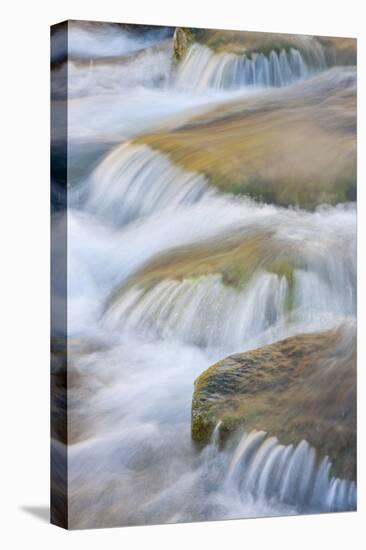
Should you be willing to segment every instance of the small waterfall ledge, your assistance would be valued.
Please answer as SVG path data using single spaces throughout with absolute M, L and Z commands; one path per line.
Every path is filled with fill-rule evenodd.
M 203 175 L 193 172 L 186 171 L 173 164 L 166 155 L 153 151 L 149 146 L 133 144 L 127 142 L 117 147 L 108 154 L 97 167 L 91 175 L 88 181 L 89 194 L 86 203 L 86 209 L 90 212 L 97 214 L 105 223 L 125 224 L 158 211 L 170 208 L 175 209 L 183 205 L 192 204 L 201 200 L 204 196 L 213 195 L 217 192 L 210 188 L 206 179 Z
M 270 87 L 268 86 L 281 87 L 306 78 L 315 72 L 326 67 L 325 58 L 320 52 L 314 65 L 310 67 L 298 50 L 294 48 L 287 50 L 283 49 L 279 52 L 273 50 L 267 55 L 260 53 L 254 53 L 250 56 L 227 53 L 220 53 L 216 54 L 206 46 L 194 44 L 190 48 L 178 68 L 176 76 L 176 86 L 184 89 L 188 88 L 192 90 L 203 91 L 210 88 L 217 89 L 234 89 L 247 86 Z
M 338 320 L 347 317 L 353 318 L 354 312 L 348 295 L 355 294 L 349 273 L 338 265 L 337 277 L 327 281 L 328 265 L 321 271 L 313 262 L 307 270 L 294 270 L 292 288 L 290 288 L 286 277 L 260 269 L 255 272 L 244 288 L 239 289 L 224 284 L 220 273 L 180 280 L 166 279 L 149 288 L 134 285 L 112 298 L 103 318 L 104 325 L 113 330 L 117 329 L 136 334 L 141 338 L 171 339 L 205 348 L 223 347 L 230 350 L 241 350 L 244 344 L 269 331 L 280 334 L 290 329 L 292 323 L 296 323 L 309 331 L 317 329 L 320 321 L 334 326 Z M 318 285 L 318 291 L 314 292 L 314 280 Z M 331 322 L 329 312 L 333 310 L 334 317 Z M 340 303 L 336 303 L 336 296 L 341 296 Z
M 211 444 L 203 451 L 203 461 L 209 470 L 217 467 L 218 456 L 223 452 L 225 459 L 221 462 L 224 468 L 222 486 L 223 493 L 231 496 L 236 494 L 239 499 L 244 501 L 249 498 L 255 501 L 269 501 L 274 500 L 283 504 L 293 507 L 298 511 L 310 513 L 321 512 L 352 511 L 356 509 L 357 503 L 357 491 L 355 482 L 338 478 L 330 475 L 331 463 L 328 457 L 318 458 L 315 449 L 304 440 L 297 445 L 281 445 L 275 437 L 269 437 L 265 431 L 254 431 L 244 434 L 234 448 L 229 451 L 218 451 L 217 440 L 221 425 L 220 421 L 214 431 Z
M 191 279 L 180 281 L 169 280 L 163 281 L 150 290 L 134 287 L 113 304 L 105 315 L 105 324 L 113 329 L 117 326 L 128 332 L 136 332 L 143 338 L 173 339 L 205 348 L 208 347 L 223 346 L 233 349 L 242 344 L 245 338 L 252 338 L 280 320 L 284 314 L 286 297 L 288 286 L 285 278 L 265 272 L 258 272 L 242 292 L 224 285 L 219 275 L 210 275 L 197 280 Z

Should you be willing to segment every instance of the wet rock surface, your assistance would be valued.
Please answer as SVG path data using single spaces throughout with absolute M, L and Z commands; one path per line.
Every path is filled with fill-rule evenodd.
M 355 200 L 356 192 L 356 103 L 355 70 L 334 68 L 305 82 L 295 84 L 285 89 L 279 89 L 244 98 L 223 106 L 167 133 L 162 132 L 140 136 L 135 141 L 167 154 L 173 162 L 182 168 L 205 175 L 213 187 L 225 192 L 248 196 L 264 202 L 287 206 L 294 205 L 309 209 L 325 203 L 334 204 Z
M 222 433 L 226 435 L 241 426 L 247 431 L 255 429 L 263 430 L 277 437 L 282 444 L 297 444 L 304 439 L 315 447 L 319 458 L 328 455 L 333 463 L 334 473 L 341 478 L 355 479 L 356 475 L 356 384 L 355 337 L 353 328 L 342 328 L 338 330 L 295 336 L 252 351 L 232 355 L 211 366 L 196 380 L 192 404 L 192 436 L 195 441 L 203 443 L 208 441 L 217 422 L 222 421 Z

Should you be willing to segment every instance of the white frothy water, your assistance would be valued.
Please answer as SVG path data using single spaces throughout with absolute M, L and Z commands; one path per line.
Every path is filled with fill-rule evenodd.
M 190 418 L 193 381 L 212 363 L 235 351 L 242 351 L 300 332 L 323 329 L 355 316 L 355 210 L 353 206 L 325 208 L 312 213 L 255 204 L 247 199 L 222 196 L 209 188 L 204 177 L 173 166 L 168 158 L 147 148 L 125 142 L 111 150 L 80 186 L 84 189 L 79 200 L 72 193 L 67 217 L 68 243 L 68 327 L 70 339 L 69 368 L 74 377 L 69 389 L 69 516 L 73 528 L 244 517 L 355 509 L 356 501 L 355 482 L 331 478 L 329 459 L 317 456 L 305 441 L 295 447 L 281 445 L 273 435 L 255 431 L 229 443 L 223 450 L 218 444 L 220 425 L 216 428 L 212 443 L 201 452 L 191 443 Z M 171 84 L 153 76 L 167 69 L 165 53 L 155 50 L 133 58 L 126 66 L 74 64 L 69 77 L 74 96 L 69 103 L 70 148 L 77 142 L 114 141 L 162 124 L 163 118 L 197 105 L 214 106 L 225 97 L 219 89 L 250 85 L 284 85 L 292 79 L 305 77 L 308 70 L 295 52 L 249 59 L 213 58 L 213 53 L 199 50 L 201 71 L 186 65 Z M 164 280 L 148 290 L 133 282 L 133 276 L 166 251 L 230 235 L 270 231 L 273 237 L 298 248 L 302 267 L 295 271 L 291 314 L 286 306 L 289 289 L 287 278 L 258 269 L 240 291 L 225 285 L 218 275 L 178 280 Z M 113 302 L 110 297 L 128 280 L 130 286 Z M 184 93 L 186 82 L 204 95 Z M 126 43 L 117 54 L 124 55 L 135 47 Z M 61 216 L 58 222 L 62 230 L 65 219 Z M 133 68 L 128 82 L 127 67 Z
M 115 59 L 88 59 L 70 58 L 68 62 L 68 79 L 67 83 L 69 143 L 119 142 L 123 139 L 136 135 L 141 132 L 163 127 L 165 122 L 172 124 L 170 119 L 179 117 L 180 123 L 192 116 L 197 109 L 197 114 L 210 108 L 213 102 L 225 101 L 231 97 L 240 97 L 246 90 L 219 90 L 203 89 L 201 93 L 187 94 L 176 86 L 172 70 L 171 42 L 164 41 L 151 47 L 147 41 L 143 48 L 129 56 L 124 55 Z M 66 83 L 60 70 L 60 79 L 54 78 L 53 89 L 54 96 L 64 97 Z
M 248 223 L 269 217 L 275 209 L 269 206 L 256 207 L 249 201 L 242 204 L 236 200 L 232 204 L 230 210 L 226 209 L 228 202 L 224 199 L 217 197 L 181 208 L 161 210 L 120 228 L 120 217 L 111 218 L 107 224 L 103 221 L 105 217 L 103 208 L 99 219 L 96 214 L 69 208 L 67 219 L 69 239 L 67 249 L 68 267 L 68 306 L 69 318 L 68 329 L 70 336 L 79 335 L 83 331 L 89 332 L 94 330 L 94 326 L 103 311 L 110 293 L 147 262 L 164 251 L 174 247 L 193 243 L 220 235 L 223 231 L 236 229 L 243 225 L 243 219 Z M 63 217 L 60 221 L 61 246 L 63 241 Z M 80 308 L 80 303 L 86 306 Z
M 69 431 L 82 426 L 83 439 L 72 444 L 69 449 L 70 516 L 75 526 L 82 527 L 131 524 L 184 521 L 352 510 L 356 504 L 355 482 L 330 477 L 330 459 L 316 456 L 314 450 L 304 441 L 297 446 L 284 446 L 262 432 L 252 432 L 229 444 L 222 450 L 218 444 L 220 425 L 214 432 L 212 442 L 201 453 L 191 444 L 189 415 L 193 381 L 219 355 L 204 353 L 196 347 L 172 342 L 143 342 L 127 333 L 119 344 L 113 335 L 114 342 L 88 354 L 71 356 L 72 369 L 83 379 L 83 386 L 70 387 Z M 88 502 L 87 508 L 80 505 Z
M 280 320 L 284 313 L 287 288 L 287 281 L 272 274 L 259 272 L 242 292 L 223 286 L 220 276 L 207 276 L 198 281 L 185 280 L 181 282 L 169 280 L 158 284 L 153 290 L 146 292 L 141 289 L 133 288 L 107 312 L 108 321 L 114 326 L 118 322 L 122 330 L 138 332 L 144 338 L 176 339 L 202 347 L 224 347 L 238 350 L 243 343 L 261 333 Z M 257 304 L 261 304 L 260 310 Z
M 299 52 L 294 49 L 278 52 L 272 51 L 269 55 L 255 54 L 250 58 L 232 54 L 214 54 L 208 47 L 193 45 L 177 71 L 173 71 L 171 42 L 165 41 L 152 46 L 150 41 L 139 38 L 140 49 L 131 55 L 115 59 L 82 61 L 73 55 L 70 59 L 68 66 L 69 77 L 68 81 L 69 141 L 98 141 L 117 142 L 142 130 L 147 131 L 163 125 L 163 119 L 197 108 L 204 110 L 216 103 L 248 93 L 254 87 L 283 86 L 307 77 L 326 66 L 321 51 L 317 51 L 313 65 L 309 68 Z M 65 84 L 65 79 L 60 79 L 60 88 Z M 135 41 L 127 34 L 125 39 Z M 100 38 L 102 44 L 103 32 Z
M 171 229 L 165 237 L 161 252 L 176 246 L 206 241 L 210 236 L 219 240 L 233 233 L 244 237 L 263 233 L 273 235 L 267 238 L 281 243 L 282 250 L 293 250 L 299 267 L 294 267 L 291 289 L 285 276 L 266 270 L 265 266 L 257 268 L 244 288 L 229 287 L 219 274 L 179 279 L 168 278 L 147 289 L 137 284 L 124 290 L 119 291 L 119 296 L 113 298 L 103 318 L 104 327 L 139 334 L 141 338 L 175 340 L 204 347 L 224 347 L 230 351 L 240 351 L 247 342 L 256 343 L 255 335 L 261 339 L 266 332 L 272 340 L 275 334 L 285 336 L 289 334 L 289 323 L 301 323 L 305 331 L 320 330 L 326 326 L 331 326 L 344 317 L 354 316 L 356 311 L 356 264 L 355 211 L 351 206 L 323 209 L 315 213 L 310 213 L 256 205 L 254 202 L 208 194 L 202 194 L 198 203 L 181 202 L 176 204 L 179 194 L 173 197 L 170 204 L 165 204 L 164 214 L 154 214 L 155 200 L 150 202 L 151 218 L 133 225 L 126 234 L 137 252 L 136 232 L 145 236 L 144 225 L 152 227 L 158 217 L 160 226 L 175 227 L 175 237 Z M 146 207 L 145 201 L 149 199 L 149 193 L 142 193 L 139 205 Z M 141 268 L 150 258 L 140 253 Z M 119 218 L 109 210 L 109 219 L 119 222 Z M 155 249 L 155 257 L 159 255 L 159 250 Z M 148 178 L 151 189 L 153 180 Z M 140 178 L 133 177 L 134 183 Z
M 340 280 L 348 276 L 347 286 L 341 288 L 342 295 L 339 304 L 336 300 L 338 295 L 338 286 L 328 285 L 315 265 L 307 271 L 301 270 L 294 272 L 294 288 L 290 291 L 286 277 L 260 270 L 254 274 L 244 289 L 240 290 L 226 286 L 220 276 L 209 275 L 198 279 L 186 279 L 182 281 L 168 280 L 161 282 L 150 290 L 134 287 L 113 303 L 105 315 L 105 326 L 114 329 L 118 327 L 124 331 L 134 331 L 142 338 L 170 339 L 177 340 L 203 347 L 219 347 L 233 351 L 241 350 L 250 341 L 254 347 L 258 334 L 261 340 L 266 332 L 270 338 L 290 335 L 290 322 L 302 323 L 306 332 L 334 325 L 335 320 L 355 314 L 355 289 L 350 273 L 338 274 Z M 291 299 L 292 303 L 290 312 L 287 305 Z M 314 294 L 314 286 L 317 282 L 319 286 Z
M 74 21 L 70 21 L 68 25 L 68 53 L 71 58 L 92 58 L 115 57 L 133 53 L 146 47 L 158 43 L 167 36 L 167 29 L 158 29 L 143 33 L 125 29 L 118 24 L 108 23 L 97 24 Z
M 120 93 L 123 89 L 142 86 L 149 88 L 161 87 L 170 79 L 171 63 L 170 43 L 154 48 L 146 48 L 131 58 L 126 57 L 113 61 L 100 61 L 90 60 L 82 63 L 74 61 L 69 61 L 68 68 L 68 74 L 70 81 L 68 88 L 69 98 L 97 95 L 115 95 Z
M 117 72 L 112 64 L 98 66 L 91 64 L 87 67 L 69 66 L 76 76 L 74 84 L 70 84 L 71 91 L 68 103 L 68 112 L 69 142 L 83 143 L 108 142 L 120 143 L 124 139 L 140 133 L 184 123 L 189 117 L 203 113 L 212 107 L 212 102 L 218 103 L 247 94 L 248 90 L 243 88 L 238 91 L 223 90 L 216 92 L 208 89 L 198 94 L 186 94 L 172 85 L 166 83 L 167 69 L 170 64 L 170 55 L 167 59 L 165 54 L 161 54 L 162 63 L 158 62 L 156 54 L 146 60 L 147 70 L 139 74 L 139 67 L 146 65 L 142 58 L 134 63 L 134 69 L 131 73 L 128 66 Z
M 247 459 L 248 439 L 221 451 L 215 443 L 199 454 L 190 442 L 190 411 L 193 381 L 207 366 L 233 351 L 243 351 L 290 335 L 332 326 L 339 321 L 339 315 L 352 315 L 347 298 L 355 267 L 344 252 L 344 248 L 351 250 L 354 233 L 355 211 L 351 208 L 333 208 L 313 214 L 259 206 L 253 203 L 229 202 L 219 198 L 151 215 L 121 229 L 96 225 L 92 218 L 75 218 L 72 228 L 74 255 L 94 283 L 80 276 L 80 272 L 70 269 L 70 275 L 78 286 L 74 295 L 79 298 L 86 289 L 105 290 L 94 299 L 97 306 L 105 303 L 111 289 L 116 288 L 124 271 L 126 278 L 153 257 L 173 244 L 194 242 L 220 232 L 254 224 L 277 227 L 278 236 L 301 240 L 304 251 L 313 248 L 313 268 L 296 273 L 294 315 L 287 320 L 284 305 L 288 290 L 286 279 L 258 271 L 242 293 L 224 286 L 218 277 L 210 276 L 194 281 L 165 281 L 146 293 L 134 287 L 99 319 L 103 309 L 94 317 L 87 313 L 81 333 L 95 331 L 98 340 L 104 343 L 101 350 L 72 360 L 73 367 L 82 377 L 83 387 L 70 390 L 70 424 L 84 425 L 82 442 L 70 446 L 69 463 L 71 498 L 70 510 L 76 526 L 169 522 L 355 509 L 355 483 L 329 477 L 330 462 L 324 456 L 314 460 L 314 453 L 305 442 L 296 450 L 282 446 L 273 439 L 264 448 L 265 440 L 257 441 L 251 460 Z M 315 299 L 311 277 L 322 279 L 327 291 L 320 302 Z M 332 250 L 325 265 L 316 262 L 325 250 Z M 347 278 L 343 291 L 346 309 L 342 311 L 342 296 L 336 296 Z M 223 211 L 228 214 L 220 224 L 214 222 Z M 79 505 L 82 501 L 88 502 L 87 514 Z M 338 265 L 331 279 L 326 273 Z M 304 289 L 303 277 L 311 279 Z M 69 317 L 76 322 L 77 316 L 72 312 Z M 74 307 L 70 295 L 69 308 Z
M 214 191 L 210 189 L 205 177 L 199 174 L 185 171 L 174 165 L 163 155 L 155 152 L 145 145 L 134 145 L 127 143 L 117 147 L 103 160 L 90 177 L 88 182 L 89 198 L 86 205 L 87 210 L 95 213 L 106 222 L 119 223 L 124 224 L 162 209 L 176 209 L 187 204 L 198 202 L 205 195 L 213 195 Z

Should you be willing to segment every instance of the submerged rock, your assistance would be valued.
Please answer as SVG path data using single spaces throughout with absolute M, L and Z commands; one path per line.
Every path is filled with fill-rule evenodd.
M 255 272 L 262 271 L 285 278 L 289 287 L 293 286 L 295 269 L 306 268 L 308 248 L 304 243 L 302 250 L 299 250 L 297 241 L 278 237 L 274 231 L 253 224 L 249 229 L 225 233 L 218 238 L 209 239 L 197 244 L 193 244 L 174 248 L 160 255 L 152 261 L 148 263 L 121 286 L 113 295 L 111 302 L 126 292 L 131 286 L 138 285 L 146 290 L 153 288 L 162 281 L 171 280 L 181 281 L 188 280 L 198 281 L 202 277 L 217 275 L 225 286 L 240 289 L 246 286 L 251 277 Z
M 356 75 L 354 69 L 342 67 L 330 70 L 311 79 L 283 88 L 247 96 L 239 100 L 224 103 L 211 112 L 192 119 L 189 123 L 170 131 L 139 136 L 135 141 L 167 154 L 173 162 L 184 169 L 205 175 L 210 183 L 221 191 L 247 195 L 259 200 L 284 206 L 295 205 L 309 209 L 325 203 L 332 205 L 355 200 L 356 192 Z
M 356 479 L 356 351 L 354 328 L 344 327 L 332 331 L 295 336 L 255 350 L 230 356 L 210 367 L 196 380 L 192 404 L 192 437 L 196 442 L 207 443 L 217 423 L 221 421 L 221 433 L 227 435 L 240 426 L 248 432 L 257 428 L 277 437 L 282 444 L 297 444 L 304 439 L 317 450 L 319 459 L 327 455 L 332 462 L 334 472 L 339 478 Z

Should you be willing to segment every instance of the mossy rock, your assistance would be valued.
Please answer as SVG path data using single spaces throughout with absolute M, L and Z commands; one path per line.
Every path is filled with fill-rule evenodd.
M 173 60 L 176 62 L 180 62 L 185 56 L 190 46 L 194 40 L 192 31 L 188 28 L 176 27 L 173 38 Z
M 173 162 L 187 170 L 204 174 L 213 186 L 224 192 L 248 195 L 258 200 L 285 206 L 293 205 L 308 209 L 312 209 L 321 204 L 335 204 L 356 200 L 356 99 L 355 72 L 352 68 L 331 70 L 312 79 L 287 88 L 277 89 L 223 104 L 212 111 L 194 118 L 188 123 L 170 131 L 139 136 L 135 141 L 168 155 Z
M 346 326 L 326 332 L 298 335 L 255 350 L 230 356 L 209 367 L 195 382 L 192 404 L 192 439 L 200 444 L 207 443 L 217 423 L 222 422 L 222 433 L 228 435 L 240 427 L 246 431 L 263 430 L 278 438 L 281 444 L 297 444 L 304 439 L 317 449 L 318 459 L 329 455 L 335 476 L 347 479 L 356 479 L 356 348 L 354 327 Z

